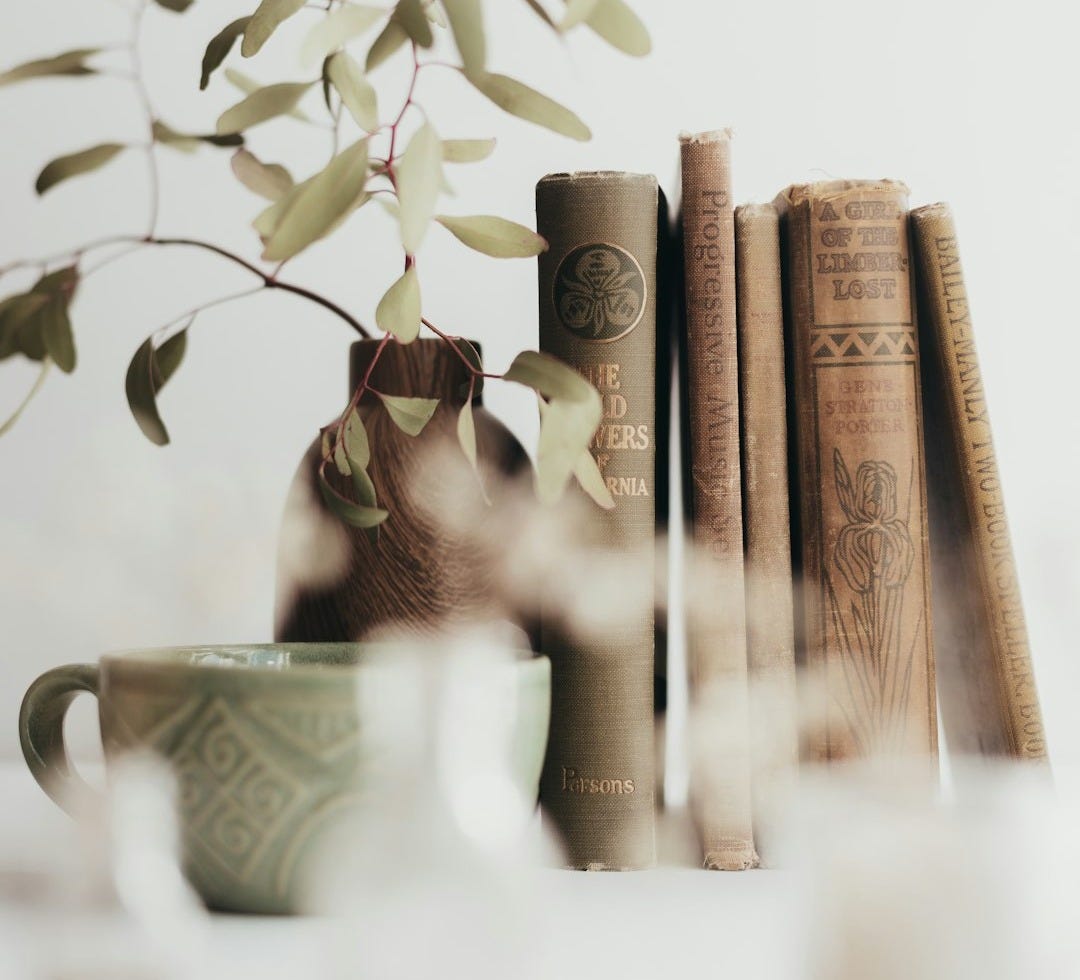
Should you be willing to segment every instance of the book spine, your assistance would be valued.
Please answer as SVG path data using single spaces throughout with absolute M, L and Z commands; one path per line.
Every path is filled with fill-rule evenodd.
M 755 843 L 763 865 L 774 863 L 770 854 L 776 825 L 792 793 L 799 762 L 798 705 L 796 686 L 788 478 L 787 405 L 778 213 L 774 205 L 745 205 L 735 210 L 735 252 L 744 524 L 748 669 L 749 673 L 753 816 Z
M 913 248 L 922 304 L 921 328 L 924 345 L 924 398 L 931 516 L 930 537 L 934 566 L 935 644 L 939 652 L 942 708 L 950 749 L 1046 762 L 1046 743 L 1017 575 L 953 217 L 946 204 L 933 204 L 911 212 Z
M 687 629 L 691 695 L 691 800 L 704 854 L 705 867 L 738 871 L 758 864 L 753 838 L 750 787 L 749 730 L 740 449 L 734 222 L 731 188 L 729 135 L 723 131 L 681 136 L 682 216 L 686 302 L 687 391 L 690 439 L 689 471 L 697 596 L 690 604 Z
M 934 660 L 930 626 L 930 577 L 918 345 L 909 251 L 906 186 L 892 181 L 835 181 L 790 188 L 778 197 L 787 243 L 790 323 L 794 371 L 806 661 L 820 714 L 809 719 L 808 750 L 814 760 L 891 755 L 937 754 Z
M 539 258 L 539 347 L 579 370 L 601 393 L 605 413 L 590 448 L 616 504 L 611 511 L 597 512 L 592 524 L 597 548 L 634 553 L 652 576 L 655 533 L 656 325 L 658 186 L 653 176 L 608 172 L 548 175 L 537 184 L 537 227 L 550 246 Z M 654 615 L 652 606 L 626 609 L 621 626 L 601 637 L 573 638 L 547 616 L 541 622 L 541 647 L 553 662 L 552 726 L 541 784 L 541 804 L 564 840 L 569 867 L 600 870 L 626 870 L 651 866 L 655 861 L 654 801 L 655 791 L 653 695 L 654 673 Z

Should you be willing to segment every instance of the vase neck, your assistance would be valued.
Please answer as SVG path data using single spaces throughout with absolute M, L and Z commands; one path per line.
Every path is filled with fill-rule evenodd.
M 355 391 L 370 368 L 369 386 L 384 394 L 411 397 L 437 398 L 454 404 L 463 405 L 468 394 L 471 375 L 464 362 L 448 343 L 439 338 L 423 338 L 406 345 L 392 341 L 386 344 L 372 369 L 371 364 L 382 341 L 367 339 L 353 343 L 350 349 L 350 392 Z M 377 396 L 365 393 L 360 402 L 368 402 Z M 479 395 L 475 395 L 473 403 L 479 403 Z M 479 354 L 479 344 L 473 344 Z

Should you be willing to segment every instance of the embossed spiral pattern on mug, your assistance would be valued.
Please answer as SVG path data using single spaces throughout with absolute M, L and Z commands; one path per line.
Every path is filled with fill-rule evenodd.
M 271 872 L 280 847 L 297 843 L 290 838 L 294 829 L 313 806 L 325 799 L 335 780 L 329 774 L 318 780 L 311 779 L 312 770 L 326 770 L 328 763 L 341 759 L 356 746 L 358 733 L 354 707 L 329 708 L 316 706 L 248 701 L 237 704 L 214 696 L 193 713 L 187 705 L 174 714 L 184 719 L 178 744 L 167 718 L 155 725 L 157 748 L 170 758 L 178 779 L 189 859 L 212 863 L 225 878 L 244 885 L 258 872 Z

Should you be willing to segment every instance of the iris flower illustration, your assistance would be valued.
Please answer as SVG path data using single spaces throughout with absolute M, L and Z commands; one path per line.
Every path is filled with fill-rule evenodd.
M 830 584 L 833 620 L 843 652 L 843 666 L 853 692 L 858 691 L 864 707 L 850 720 L 868 747 L 885 748 L 890 741 L 902 737 L 903 717 L 910 683 L 912 651 L 905 651 L 901 631 L 904 588 L 913 567 L 914 547 L 907 522 L 897 515 L 897 476 L 894 467 L 885 461 L 871 460 L 860 462 L 853 481 L 839 449 L 833 453 L 836 494 L 846 522 L 839 530 L 832 559 L 852 593 L 848 616 L 841 616 L 841 607 Z M 908 663 L 901 662 L 906 652 Z

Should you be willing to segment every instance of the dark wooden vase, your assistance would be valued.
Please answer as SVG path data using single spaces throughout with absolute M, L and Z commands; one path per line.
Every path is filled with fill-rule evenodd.
M 380 503 L 390 514 L 375 536 L 342 524 L 326 510 L 316 483 L 321 451 L 319 439 L 312 444 L 298 469 L 287 502 L 279 551 L 275 625 L 275 641 L 361 640 L 384 632 L 427 632 L 493 614 L 492 587 L 476 554 L 475 527 L 464 527 L 449 518 L 462 513 L 482 513 L 482 492 L 456 441 L 457 418 L 469 391 L 469 371 L 451 348 L 441 339 L 419 339 L 408 345 L 388 344 L 373 369 L 369 384 L 383 394 L 441 399 L 438 409 L 419 436 L 408 436 L 395 425 L 378 397 L 367 393 L 359 404 L 371 446 L 370 474 Z M 481 406 L 479 395 L 473 401 L 479 461 L 485 485 L 496 496 L 505 480 L 520 478 L 528 464 L 526 453 L 510 431 Z M 351 345 L 349 390 L 353 392 L 370 363 L 379 342 L 367 339 Z M 314 541 L 308 534 L 302 562 L 287 550 L 298 546 L 298 536 L 288 531 L 296 525 L 321 528 Z M 349 483 L 330 466 L 328 475 L 335 485 L 351 497 Z

